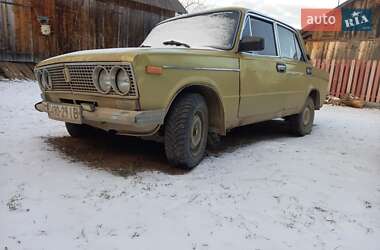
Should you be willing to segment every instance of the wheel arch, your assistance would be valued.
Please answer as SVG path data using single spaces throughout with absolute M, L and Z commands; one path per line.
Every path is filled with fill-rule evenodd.
M 321 104 L 320 93 L 318 89 L 317 89 L 314 88 L 309 91 L 308 97 L 311 97 L 314 103 L 316 111 L 317 110 L 319 110 L 321 106 Z
M 179 89 L 173 96 L 170 101 L 165 115 L 165 122 L 167 117 L 167 116 L 173 106 L 178 99 L 182 96 L 188 93 L 197 93 L 203 96 L 206 102 L 209 112 L 209 131 L 217 133 L 221 135 L 225 135 L 226 133 L 225 122 L 225 118 L 224 107 L 220 96 L 215 88 L 211 86 L 203 84 L 188 84 Z

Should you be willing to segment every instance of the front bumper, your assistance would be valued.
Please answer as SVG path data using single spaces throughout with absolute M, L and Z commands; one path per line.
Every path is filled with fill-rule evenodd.
M 92 111 L 87 110 L 82 107 L 82 117 L 83 123 L 106 130 L 114 130 L 122 134 L 126 134 L 137 135 L 143 134 L 149 135 L 153 133 L 158 127 L 164 123 L 165 111 L 163 110 L 139 111 L 132 111 L 110 108 L 99 107 L 95 107 Z M 35 104 L 35 109 L 41 112 L 48 112 L 48 102 L 44 101 Z

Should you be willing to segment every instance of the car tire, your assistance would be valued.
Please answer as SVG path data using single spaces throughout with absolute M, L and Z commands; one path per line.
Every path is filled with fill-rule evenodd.
M 308 97 L 302 110 L 300 113 L 292 116 L 287 117 L 287 121 L 289 122 L 292 133 L 296 135 L 297 136 L 304 136 L 311 133 L 314 121 L 315 110 L 315 106 L 314 102 L 311 97 Z
M 87 138 L 94 134 L 95 130 L 94 128 L 84 124 L 77 124 L 69 123 L 65 123 L 67 132 L 68 132 L 71 137 L 76 138 Z
M 181 168 L 189 170 L 197 166 L 204 156 L 207 143 L 208 127 L 208 110 L 207 105 L 204 99 L 200 94 L 190 93 L 182 96 L 174 103 L 165 122 L 165 133 L 164 140 L 166 156 L 170 164 L 174 165 Z
M 207 147 L 208 149 L 213 150 L 219 150 L 221 147 L 221 137 L 216 133 L 212 133 L 212 132 L 208 134 Z

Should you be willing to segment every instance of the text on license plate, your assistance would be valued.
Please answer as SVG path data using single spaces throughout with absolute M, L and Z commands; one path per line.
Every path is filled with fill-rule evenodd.
M 81 107 L 76 105 L 48 103 L 48 114 L 49 118 L 56 120 L 63 121 L 71 123 L 81 124 L 82 120 Z

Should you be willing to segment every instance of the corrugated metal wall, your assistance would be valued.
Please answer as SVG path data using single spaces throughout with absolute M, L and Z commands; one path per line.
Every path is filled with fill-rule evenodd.
M 124 47 L 138 46 L 153 27 L 159 22 L 175 15 L 175 12 L 148 5 L 126 0 L 4 0 L 0 0 L 0 61 L 27 62 L 36 62 L 49 57 L 73 51 L 97 48 Z M 48 17 L 52 32 L 47 37 L 41 34 L 41 27 L 38 16 Z

